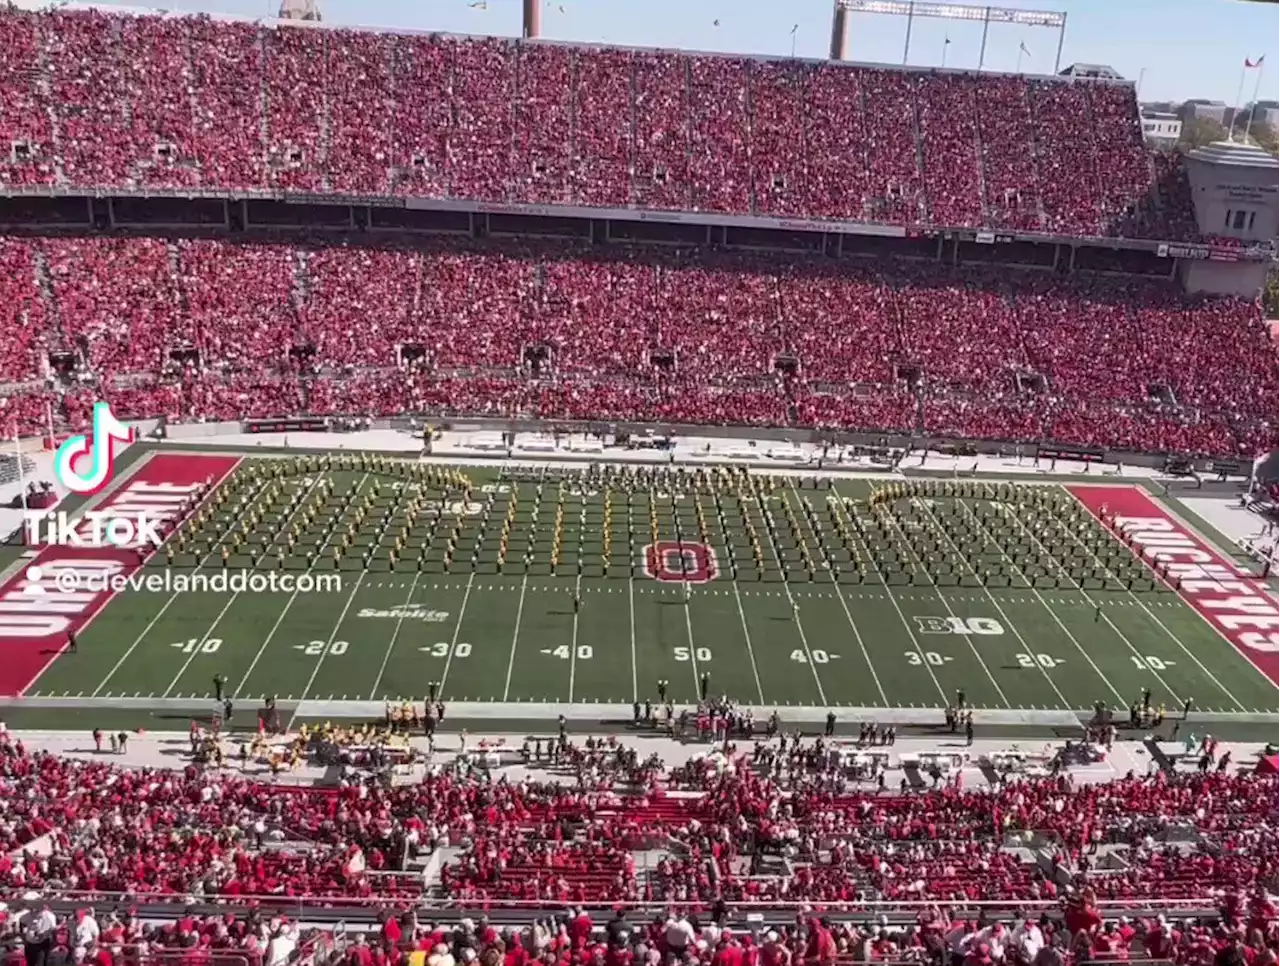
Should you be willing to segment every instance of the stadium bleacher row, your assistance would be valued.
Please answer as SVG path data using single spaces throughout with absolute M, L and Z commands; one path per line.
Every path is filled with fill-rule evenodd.
M 584 787 L 528 782 L 492 783 L 454 774 L 431 775 L 412 785 L 274 786 L 226 771 L 140 769 L 28 751 L 14 736 L 4 736 L 0 752 L 0 892 L 99 897 L 126 894 L 136 903 L 256 899 L 291 910 L 303 899 L 321 906 L 372 900 L 412 904 L 435 895 L 463 908 L 486 908 L 516 900 L 537 904 L 675 903 L 684 908 L 714 903 L 938 901 L 943 903 L 1056 901 L 1087 887 L 1099 898 L 1141 904 L 1251 894 L 1276 881 L 1275 776 L 1208 773 L 1128 777 L 1101 784 L 1075 784 L 1067 777 L 1011 781 L 992 788 L 962 789 L 955 784 L 913 793 L 832 792 L 819 772 L 782 779 L 756 773 L 744 757 L 735 772 L 689 768 L 640 775 L 612 774 Z M 435 856 L 441 869 L 436 884 L 422 873 Z
M 611 917 L 593 918 L 588 910 L 570 908 L 550 919 L 538 918 L 525 925 L 497 924 L 483 916 L 444 923 L 422 919 L 416 910 L 389 910 L 361 931 L 301 925 L 256 909 L 242 915 L 204 916 L 188 911 L 178 921 L 155 926 L 138 918 L 136 911 L 84 908 L 64 920 L 36 908 L 0 918 L 0 943 L 34 920 L 48 933 L 46 962 L 96 966 L 382 966 L 478 964 L 482 966 L 654 966 L 663 962 L 706 963 L 712 966 L 851 966 L 858 963 L 1041 966 L 1134 961 L 1172 964 L 1276 966 L 1274 913 L 1255 903 L 1222 909 L 1220 916 L 1170 920 L 1164 916 L 1103 918 L 1084 896 L 1058 914 L 1027 915 L 1011 920 L 965 920 L 936 908 L 925 909 L 906 923 L 848 922 L 826 916 L 801 914 L 791 921 L 762 921 L 745 928 L 723 917 L 680 912 L 643 921 L 617 909 Z M 1 961 L 6 966 L 36 966 L 15 950 Z
M 0 326 L 5 326 L 0 379 L 16 384 L 45 376 L 50 355 L 73 359 L 77 389 L 15 392 L 0 411 L 5 434 L 39 432 L 50 405 L 79 430 L 95 397 L 105 395 L 122 416 L 212 420 L 280 416 L 427 412 L 905 431 L 979 439 L 1040 440 L 1117 449 L 1236 456 L 1274 437 L 1275 357 L 1254 305 L 1240 299 L 1187 297 L 1168 281 L 1082 274 L 1066 277 L 1025 269 L 882 260 L 814 261 L 795 256 L 614 248 L 601 253 L 551 241 L 417 243 L 415 247 L 244 242 L 201 238 L 0 236 Z
M 9 6 L 0 16 L 0 185 L 88 188 L 266 190 L 642 208 L 941 226 L 1026 230 L 1072 236 L 1123 236 L 1176 241 L 1197 236 L 1184 172 L 1146 154 L 1133 87 L 1002 75 L 927 72 L 476 38 L 365 32 L 181 17 L 110 15 L 91 10 L 22 11 Z

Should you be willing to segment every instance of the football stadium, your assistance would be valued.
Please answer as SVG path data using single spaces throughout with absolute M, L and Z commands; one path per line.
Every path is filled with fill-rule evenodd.
M 336 22 L 315 0 L 285 0 L 276 16 L 24 0 L 0 8 L 0 960 L 5 966 L 1276 966 L 1280 950 L 1275 54 L 1244 56 L 1232 105 L 1200 98 L 1174 106 L 1140 99 L 1149 42 L 1179 40 L 1178 16 L 1205 35 L 1197 79 L 1224 72 L 1203 15 L 1176 10 L 1116 66 L 1093 62 L 1128 11 L 1054 10 L 900 0 L 842 0 L 790 29 L 790 55 L 692 49 L 723 10 L 448 1 L 395 12 L 403 27 Z M 1275 39 L 1278 15 L 1264 4 L 1222 5 L 1240 34 Z M 644 46 L 623 25 L 661 21 L 662 46 Z M 902 62 L 866 20 L 905 29 Z M 796 50 L 820 26 L 825 51 Z
M 220 699 L 213 677 L 226 679 L 225 694 L 258 708 L 269 697 L 305 716 L 383 712 L 385 705 L 423 700 L 542 705 L 536 716 L 596 714 L 630 719 L 636 702 L 691 703 L 721 692 L 751 706 L 808 708 L 821 721 L 829 709 L 945 709 L 962 692 L 971 708 L 1008 713 L 993 720 L 1069 725 L 1099 703 L 1126 709 L 1148 690 L 1154 706 L 1271 721 L 1274 688 L 1240 636 L 1223 635 L 1195 609 L 1226 600 L 1216 579 L 1209 595 L 1180 596 L 1181 576 L 1153 556 L 1173 544 L 1146 521 L 1162 519 L 1157 505 L 1137 486 L 1017 483 L 929 477 L 889 481 L 750 472 L 741 467 L 475 467 L 357 454 L 233 459 L 167 451 L 148 458 L 112 502 L 138 506 L 141 491 L 205 467 L 230 471 L 133 575 L 161 592 L 117 592 L 52 665 L 45 647 L 28 651 L 44 670 L 31 682 L 17 652 L 7 672 L 24 696 L 68 699 L 69 707 L 125 698 L 144 706 Z M 44 581 L 73 565 L 48 546 L 36 561 Z M 284 580 L 280 590 L 249 591 L 247 578 Z M 529 718 L 532 707 L 467 711 Z M 107 555 L 134 567 L 138 552 L 112 548 Z M 86 587 L 85 606 L 101 605 L 96 587 Z M 217 586 L 236 575 L 245 588 Z

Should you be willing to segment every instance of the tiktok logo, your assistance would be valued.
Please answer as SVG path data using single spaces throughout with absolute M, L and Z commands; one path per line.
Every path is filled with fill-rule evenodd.
M 114 417 L 107 402 L 96 402 L 93 409 L 91 439 L 82 434 L 71 437 L 60 445 L 54 457 L 54 473 L 60 483 L 74 494 L 91 495 L 100 491 L 111 478 L 115 450 L 134 440 L 134 431 L 121 423 Z M 88 456 L 88 468 L 75 465 L 84 462 Z

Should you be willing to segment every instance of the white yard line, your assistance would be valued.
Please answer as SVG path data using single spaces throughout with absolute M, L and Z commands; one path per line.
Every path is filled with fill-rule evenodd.
M 836 573 L 828 568 L 829 575 L 839 601 L 869 670 L 876 688 L 885 707 L 890 707 L 888 700 L 868 651 L 845 598 Z M 814 530 L 806 515 L 805 522 L 818 545 L 820 553 L 825 542 Z M 790 480 L 791 489 L 803 505 L 803 497 L 795 483 L 793 476 Z
M 246 671 L 232 693 L 237 697 L 247 683 L 256 667 L 290 611 L 300 593 L 300 588 L 295 584 L 295 590 L 281 610 Z M 312 574 L 321 557 L 318 550 L 311 563 L 303 574 L 304 577 Z M 317 483 L 326 477 L 321 472 L 317 477 Z M 369 474 L 366 473 L 360 484 L 361 489 Z M 332 532 L 333 527 L 331 525 L 328 533 Z M 290 519 L 297 514 L 295 510 Z M 363 571 L 360 579 L 363 580 Z
M 689 643 L 689 653 L 690 663 L 695 683 L 695 702 L 700 699 L 701 691 L 701 677 L 698 666 L 695 641 L 691 619 L 691 600 L 687 595 L 691 593 L 688 584 L 682 584 L 680 592 L 681 596 L 679 601 L 684 613 Z
M 582 575 L 580 571 L 575 584 L 575 597 L 572 628 L 570 659 L 569 688 L 568 699 L 569 703 L 573 703 L 576 678 L 576 664 L 579 633 L 579 625 Z M 580 557 L 579 558 L 579 570 L 581 566 Z
M 924 649 L 911 625 L 906 618 L 893 592 L 881 574 L 881 577 L 886 594 L 915 648 L 921 664 L 929 674 L 942 700 L 942 707 L 949 706 L 950 699 L 941 685 L 931 665 L 926 658 Z M 850 522 L 851 529 L 856 538 L 861 543 L 864 550 L 868 549 L 865 542 L 861 540 L 860 531 L 857 526 L 843 501 L 843 497 L 836 490 L 839 501 L 836 505 Z
M 678 592 L 679 596 L 678 601 L 684 612 L 687 634 L 689 642 L 689 659 L 694 682 L 694 702 L 697 703 L 701 692 L 701 676 L 697 660 L 694 634 L 691 619 L 691 585 L 686 582 L 681 582 Z M 673 525 L 676 525 L 678 511 L 674 497 L 669 502 Z M 682 558 L 681 565 L 681 573 L 685 572 L 684 562 Z M 649 498 L 651 507 L 654 499 L 651 492 Z M 658 605 L 665 606 L 665 601 Z M 675 540 L 671 542 L 681 542 Z
M 225 615 L 239 597 L 240 592 L 236 590 L 227 600 L 211 624 L 197 639 L 197 643 L 161 696 L 162 699 L 170 697 L 174 689 L 190 667 L 197 655 L 201 654 L 201 646 L 212 637 L 213 633 Z
M 970 649 L 999 696 L 1007 708 L 1012 708 L 1011 704 L 996 680 L 989 667 L 968 635 L 962 635 Z M 903 546 L 920 567 L 927 571 L 922 561 L 916 554 L 905 532 L 899 524 L 894 514 L 890 511 L 885 514 L 893 526 L 902 536 Z M 932 588 L 953 619 L 958 617 L 940 588 L 934 583 Z
M 1172 632 L 1158 617 L 1138 595 L 1134 594 L 1132 590 L 1126 590 L 1127 594 L 1141 607 L 1157 626 L 1159 626 L 1170 639 L 1191 659 L 1204 675 L 1227 696 L 1240 711 L 1246 711 L 1245 707 L 1221 681 L 1197 658 L 1195 654 L 1184 645 L 1177 635 Z M 1115 575 L 1105 566 L 1097 555 L 1090 551 L 1090 555 L 1093 556 L 1095 561 L 1114 579 Z M 1086 546 L 1079 539 L 1074 532 L 1068 531 L 1072 538 L 1083 546 Z M 1089 515 L 1091 520 L 1098 520 L 1086 506 L 1085 510 Z M 1168 689 L 1168 685 L 1163 681 L 1158 672 L 1153 671 L 1165 686 Z M 1135 554 L 1143 565 L 1147 566 L 1146 561 L 1141 558 L 1141 556 Z M 1185 696 L 1180 696 L 1179 701 L 1185 700 Z M 1132 548 L 1128 548 L 1131 554 L 1133 553 Z M 1070 494 L 1070 490 L 1065 491 Z M 1071 498 L 1075 499 L 1074 494 Z M 1172 693 L 1177 694 L 1170 689 Z M 1111 535 L 1113 539 L 1115 535 Z M 1132 644 L 1129 645 L 1133 649 Z M 1138 653 L 1135 648 L 1135 653 Z M 1086 593 L 1086 600 L 1088 598 Z
M 509 659 L 504 688 L 503 701 L 507 703 L 509 699 L 514 663 L 522 620 L 523 609 L 525 602 L 528 583 L 528 576 L 527 571 L 522 581 L 515 624 L 513 632 Z
M 199 638 L 201 644 L 210 639 L 222 620 L 244 591 L 234 591 L 212 623 Z M 168 698 L 197 656 L 201 653 L 199 644 L 197 646 L 187 658 L 179 672 L 173 679 L 161 698 Z M 303 500 L 315 489 L 321 477 L 317 477 L 310 487 L 306 488 L 302 494 Z M 297 513 L 296 507 L 283 522 L 285 526 L 290 522 Z
M 633 694 L 633 703 L 639 700 L 638 691 L 637 645 L 635 613 L 635 582 L 634 577 L 629 575 L 628 580 L 630 639 L 631 669 L 631 675 Z M 510 679 L 510 668 L 508 674 L 508 683 Z
M 1015 510 L 1009 514 L 1018 525 L 1035 543 L 1044 555 L 1048 556 L 1057 565 L 1059 573 L 1067 577 L 1087 601 L 1130 650 L 1133 655 L 1143 659 L 1143 655 L 1126 635 L 1110 618 L 1091 596 L 1081 583 L 1069 574 L 1062 565 L 1055 560 L 1044 545 L 1029 527 L 1020 519 Z M 1183 699 L 1158 671 L 1151 667 L 1152 672 L 1165 690 L 1173 697 L 1176 703 L 1181 703 Z M 1103 565 L 1101 559 L 1090 550 L 1090 554 L 1098 565 L 1113 579 L 1119 580 L 1111 570 Z M 1064 531 L 1068 533 L 1072 539 L 1088 549 L 1070 529 L 1064 527 Z M 1122 706 L 1127 708 L 1130 702 L 1122 698 Z
M 816 685 L 821 705 L 826 706 L 827 700 L 817 667 L 814 661 L 794 597 L 791 590 L 786 570 L 777 551 L 772 533 L 770 532 L 768 542 L 778 568 L 791 609 L 793 623 L 797 630 Z M 762 516 L 762 524 L 768 529 L 765 517 L 768 509 L 761 494 L 755 490 L 755 504 Z
M 1205 546 L 1219 557 L 1222 564 L 1238 574 L 1243 570 L 1236 562 L 1234 553 L 1225 548 L 1221 541 L 1209 539 L 1204 532 L 1191 525 L 1184 516 L 1172 509 L 1168 500 L 1162 499 L 1149 492 L 1144 491 L 1146 496 L 1164 513 L 1202 541 Z M 1262 594 L 1273 601 L 1277 599 L 1277 592 L 1271 585 L 1276 579 L 1275 575 L 1267 579 L 1250 575 L 1249 577 Z M 1183 603 L 1190 606 L 1180 592 L 1172 586 L 1169 580 L 1156 572 L 1144 555 L 1130 547 L 1130 552 L 1167 587 L 1176 593 Z M 1192 607 L 1193 611 L 1213 629 L 1215 633 L 1230 645 L 1233 653 L 1239 654 L 1236 643 L 1208 621 Z M 1196 579 L 1213 583 L 1225 594 L 1233 593 L 1223 587 L 1222 581 L 1213 577 L 1201 576 Z M 1247 665 L 1264 677 L 1270 684 L 1275 685 L 1263 670 L 1251 661 L 1247 661 Z M 1172 499 L 1179 505 L 1184 505 L 1180 499 Z M 1190 507 L 1186 507 L 1188 512 L 1194 512 Z M 1221 531 L 1215 531 L 1225 536 Z
M 1044 666 L 1042 666 L 1037 658 L 1035 649 L 1029 645 L 1022 635 L 1016 623 L 1010 619 L 997 599 L 987 586 L 985 582 L 976 574 L 958 546 L 929 506 L 927 502 L 922 500 L 918 503 L 928 515 L 937 531 L 954 551 L 959 559 L 963 559 L 971 575 L 978 579 L 984 592 L 1005 623 L 1013 632 L 1019 643 L 1032 662 L 1052 688 L 1063 708 L 1069 711 L 1072 706 L 1062 693 Z M 1064 631 L 1066 630 L 1036 588 L 1031 588 L 1041 603 Z M 1080 648 L 1083 656 L 1088 660 L 1087 654 Z M 1076 639 L 1067 632 L 1074 643 Z M 1104 676 L 1103 681 L 1109 685 Z M 976 515 L 971 514 L 976 521 Z M 1002 548 L 1000 555 L 1004 556 Z M 1079 644 L 1075 642 L 1078 649 Z
M 420 566 L 413 579 L 408 596 L 398 618 L 368 700 L 375 700 L 378 696 L 378 691 L 391 655 L 395 647 L 404 622 L 406 613 L 412 605 L 416 590 L 422 574 Z
M 750 633 L 748 626 L 737 579 L 731 581 L 734 588 L 735 597 L 747 647 L 748 655 L 757 689 L 759 702 L 763 706 L 765 702 L 760 676 L 758 670 Z
M 131 656 L 181 594 L 175 590 L 171 595 L 89 696 L 97 698 L 106 685 Z M 260 483 L 258 488 L 245 502 L 222 534 L 192 571 L 192 575 L 201 571 L 213 555 L 231 533 L 234 526 L 254 505 L 267 485 L 265 481 Z
M 155 450 L 138 458 L 129 473 L 116 476 L 103 490 L 86 500 L 78 507 L 70 512 L 74 521 L 81 522 L 87 512 L 96 508 L 129 485 L 137 474 L 158 454 Z M 49 656 L 19 693 L 20 697 L 39 695 L 38 682 L 50 668 L 65 652 L 67 642 L 61 646 L 49 649 Z M 10 566 L 0 569 L 0 583 L 7 583 L 15 573 L 23 572 L 38 561 L 39 553 L 33 559 L 21 554 Z M 77 632 L 83 634 L 106 609 L 117 595 L 107 595 L 85 614 Z M 219 485 L 231 476 L 240 464 L 238 460 L 219 481 Z M 143 563 L 144 567 L 160 549 L 152 547 Z M 177 523 L 185 523 L 189 516 Z
M 455 630 L 451 640 L 449 649 L 439 683 L 438 695 L 440 700 L 444 700 L 445 686 L 453 657 L 457 646 L 466 610 L 474 583 L 475 574 L 473 570 L 468 579 Z
M 275 635 L 284 621 L 300 591 L 297 587 L 281 610 L 246 671 L 232 693 L 233 697 L 240 694 Z M 309 576 L 314 570 L 314 563 L 304 572 L 303 576 Z M 317 555 L 315 563 L 321 558 Z
M 333 644 L 366 575 L 366 571 L 360 571 L 355 584 L 330 634 L 326 640 L 324 649 L 321 653 L 311 674 L 298 699 L 298 703 L 288 725 L 285 730 L 292 731 L 293 721 L 306 698 Z
M 753 641 L 749 629 L 737 579 L 731 578 L 732 585 L 743 631 L 747 654 L 751 667 L 757 691 L 758 699 L 761 705 L 765 704 L 764 694 L 754 651 Z M 726 538 L 724 533 L 720 530 L 719 535 L 726 551 L 732 561 L 733 549 Z M 701 506 L 700 495 L 695 494 L 695 501 Z M 717 516 L 723 509 L 717 503 Z M 717 566 L 717 574 L 721 570 Z
M 961 504 L 978 527 L 986 534 L 991 545 L 995 547 L 1003 559 L 1023 576 L 1032 591 L 1059 627 L 1067 636 L 1104 684 L 1119 701 L 1121 707 L 1126 707 L 1128 703 L 1112 684 L 1108 676 L 1104 674 L 1075 636 L 1065 625 L 1038 589 L 1034 587 L 1034 578 L 1028 577 L 1006 552 L 990 531 L 964 499 L 960 499 Z M 988 594 L 995 601 L 994 595 Z M 1018 638 L 1022 640 L 1020 633 Z

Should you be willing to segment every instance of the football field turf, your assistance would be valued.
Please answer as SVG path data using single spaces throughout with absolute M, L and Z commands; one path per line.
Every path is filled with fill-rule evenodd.
M 659 680 L 676 703 L 695 701 L 705 674 L 711 691 L 762 708 L 943 708 L 962 690 L 970 707 L 990 710 L 1087 712 L 1098 702 L 1125 709 L 1149 687 L 1153 704 L 1229 715 L 1275 713 L 1276 687 L 1064 490 L 1056 485 L 962 483 L 908 484 L 862 478 L 708 477 L 662 473 L 646 479 L 580 476 L 575 469 L 443 467 L 467 483 L 418 479 L 398 460 L 316 458 L 305 466 L 290 458 L 246 458 L 175 549 L 176 536 L 138 572 L 188 579 L 227 571 L 324 578 L 330 585 L 294 591 L 122 591 L 79 632 L 76 652 L 60 652 L 25 691 L 26 697 L 90 700 L 213 698 L 215 674 L 246 710 L 272 695 L 284 702 L 374 702 L 423 698 L 434 685 L 445 702 L 530 704 L 618 705 L 658 698 Z

